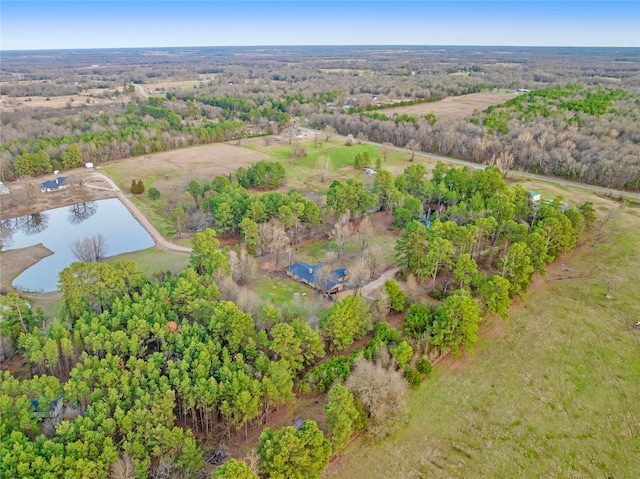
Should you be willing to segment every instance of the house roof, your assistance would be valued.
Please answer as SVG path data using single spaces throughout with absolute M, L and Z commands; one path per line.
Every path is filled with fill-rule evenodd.
M 321 262 L 316 265 L 310 265 L 304 262 L 298 262 L 291 265 L 288 269 L 292 274 L 309 283 L 315 285 L 315 287 L 324 291 L 330 291 L 344 282 L 339 280 L 339 278 L 343 278 L 347 273 L 347 269 L 343 268 L 336 269 L 332 271 L 322 287 L 318 284 L 316 284 L 318 279 L 316 276 L 317 271 L 323 266 Z
M 50 189 L 56 189 L 65 184 L 67 178 L 65 177 L 58 177 L 53 180 L 51 180 L 41 183 L 41 188 Z
M 292 274 L 308 281 L 309 282 L 315 282 L 315 269 L 319 265 L 312 266 L 307 263 L 302 262 L 298 262 L 291 265 L 288 269 Z

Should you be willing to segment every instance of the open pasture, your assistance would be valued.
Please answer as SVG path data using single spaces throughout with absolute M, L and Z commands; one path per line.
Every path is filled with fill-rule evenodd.
M 534 183 L 527 185 L 550 195 L 563 194 L 573 203 L 587 200 L 594 202 L 600 223 L 608 217 L 600 232 L 596 229 L 571 256 L 562 257 L 549 267 L 546 277 L 536 277 L 522 301 L 510 308 L 510 320 L 494 319 L 483 325 L 480 340 L 471 352 L 458 357 L 450 356 L 440 363 L 433 375 L 411 397 L 406 420 L 390 438 L 378 441 L 357 440 L 345 455 L 332 462 L 323 477 L 328 478 L 453 478 L 494 477 L 498 478 L 559 477 L 568 478 L 601 477 L 630 478 L 640 475 L 640 408 L 637 401 L 640 388 L 640 331 L 632 326 L 640 319 L 637 296 L 638 271 L 640 267 L 640 210 L 581 191 L 559 189 Z M 595 237 L 602 238 L 594 248 Z
M 197 146 L 127 159 L 110 163 L 102 168 L 118 183 L 121 188 L 129 188 L 132 179 L 143 179 L 147 189 L 152 186 L 158 189 L 161 194 L 169 194 L 184 191 L 191 180 L 195 179 L 200 182 L 212 179 L 216 176 L 229 174 L 241 166 L 246 167 L 268 157 L 258 152 L 227 143 Z
M 504 93 L 482 92 L 467 95 L 452 97 L 448 97 L 440 101 L 429 103 L 425 103 L 401 107 L 382 110 L 380 112 L 390 117 L 397 113 L 400 116 L 405 114 L 410 116 L 417 117 L 423 116 L 431 113 L 435 115 L 438 120 L 454 120 L 464 118 L 470 116 L 474 110 L 485 110 L 488 106 L 502 103 L 516 96 L 516 93 Z

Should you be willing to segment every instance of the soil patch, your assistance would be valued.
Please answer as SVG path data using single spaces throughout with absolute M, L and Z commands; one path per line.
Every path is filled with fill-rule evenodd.
M 6 184 L 11 193 L 0 196 L 0 219 L 8 219 L 83 202 L 116 197 L 116 192 L 109 189 L 91 188 L 87 185 L 103 186 L 108 188 L 108 183 L 90 177 L 93 171 L 85 168 L 77 168 L 72 170 L 68 170 L 60 175 L 49 174 L 34 178 L 28 177 L 16 182 Z M 64 175 L 71 186 L 67 189 L 45 193 L 41 192 L 40 184 Z M 76 186 L 80 180 L 86 186 L 82 187 Z
M 47 256 L 49 256 L 54 253 L 41 243 L 36 245 L 24 248 L 11 250 L 0 253 L 0 263 L 2 267 L 0 274 L 0 292 L 3 294 L 13 290 L 11 283 L 20 273 Z

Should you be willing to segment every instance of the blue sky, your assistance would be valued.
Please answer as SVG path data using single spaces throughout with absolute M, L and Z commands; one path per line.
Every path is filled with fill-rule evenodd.
M 623 46 L 640 47 L 640 1 L 473 1 L 233 1 L 116 1 L 18 1 L 2 0 L 0 4 L 0 50 L 196 46 L 275 45 L 502 45 L 525 46 Z

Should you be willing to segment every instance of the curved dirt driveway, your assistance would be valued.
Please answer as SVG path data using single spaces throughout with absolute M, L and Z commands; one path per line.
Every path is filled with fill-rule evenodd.
M 94 172 L 87 179 L 98 178 L 108 182 L 111 186 L 110 190 L 114 191 L 121 202 L 133 216 L 145 229 L 153 239 L 156 245 L 165 250 L 190 253 L 192 252 L 192 248 L 174 244 L 163 237 L 160 233 L 137 207 L 128 198 L 109 177 L 101 173 Z M 98 189 L 109 189 L 88 184 L 87 187 Z
M 375 299 L 373 296 L 376 290 L 383 286 L 385 282 L 391 279 L 395 278 L 396 274 L 400 271 L 400 267 L 394 267 L 382 273 L 380 277 L 377 279 L 368 283 L 360 289 L 360 294 L 364 297 L 371 300 Z

